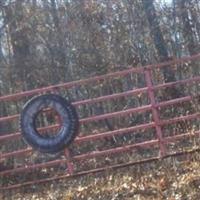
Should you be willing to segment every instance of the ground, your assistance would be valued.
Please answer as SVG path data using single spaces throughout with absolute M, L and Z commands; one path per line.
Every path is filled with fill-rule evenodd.
M 121 169 L 93 175 L 86 176 L 74 179 L 54 182 L 45 185 L 41 185 L 18 189 L 18 190 L 4 192 L 2 195 L 2 200 L 80 200 L 146 200 L 200 200 L 200 156 L 196 153 L 189 157 L 181 158 L 169 158 L 162 161 Z

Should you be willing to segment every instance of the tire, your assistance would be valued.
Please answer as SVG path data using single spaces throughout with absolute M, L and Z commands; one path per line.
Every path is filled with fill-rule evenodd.
M 58 95 L 52 94 L 46 94 L 39 96 L 35 97 L 30 100 L 24 105 L 20 118 L 20 126 L 22 134 L 26 142 L 30 145 L 35 149 L 41 152 L 46 153 L 56 153 L 61 151 L 67 147 L 72 143 L 76 136 L 78 132 L 79 124 L 78 116 L 75 109 L 67 100 L 62 97 Z M 37 131 L 36 126 L 36 119 L 41 110 L 48 107 L 53 108 L 58 114 L 62 122 L 61 127 L 59 131 L 55 136 L 51 137 L 42 135 Z

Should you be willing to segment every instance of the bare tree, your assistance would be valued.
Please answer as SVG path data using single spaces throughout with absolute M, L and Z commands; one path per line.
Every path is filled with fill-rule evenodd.
M 193 22 L 191 18 L 193 15 L 193 21 L 195 17 L 196 19 L 196 12 L 194 15 L 194 10 L 191 14 L 191 10 L 195 8 L 192 7 L 195 5 L 189 5 L 190 2 L 186 0 L 178 0 L 177 3 L 179 10 L 180 18 L 182 22 L 184 40 L 186 47 L 187 45 L 188 50 L 190 55 L 194 55 L 194 54 L 198 53 L 199 49 L 200 49 L 198 43 L 198 42 L 195 38 L 196 32 L 195 34 L 194 20 Z M 198 27 L 198 23 L 197 21 L 197 25 Z
M 152 36 L 157 52 L 158 55 L 160 59 L 160 61 L 169 61 L 169 56 L 166 44 L 164 40 L 163 35 L 160 29 L 159 22 L 153 2 L 155 1 L 151 0 L 147 0 L 149 1 L 143 0 L 142 1 L 142 5 L 143 3 L 144 8 L 149 24 L 150 32 Z M 165 67 L 163 71 L 165 80 L 166 82 L 175 81 L 176 79 L 173 72 L 170 67 Z

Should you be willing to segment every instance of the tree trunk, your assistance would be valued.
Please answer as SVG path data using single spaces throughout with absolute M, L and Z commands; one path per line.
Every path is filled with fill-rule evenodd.
M 56 2 L 55 0 L 51 0 L 51 7 L 52 7 L 51 11 L 53 19 L 53 22 L 55 26 L 55 30 L 58 38 L 58 46 L 59 44 L 58 51 L 60 60 L 60 64 L 63 66 L 61 67 L 65 66 L 66 62 L 65 49 L 64 42 L 65 44 L 64 40 L 61 27 L 60 25 L 58 13 L 56 6 Z
M 183 36 L 187 47 L 190 55 L 194 55 L 194 54 L 198 53 L 199 49 L 198 45 L 197 44 L 196 46 L 197 42 L 195 39 L 195 34 L 193 30 L 194 28 L 193 22 L 191 20 L 189 14 L 190 11 L 188 7 L 187 6 L 188 0 L 178 0 L 177 3 L 180 10 L 180 15 L 183 27 Z
M 153 38 L 154 44 L 161 62 L 170 60 L 169 57 L 166 44 L 165 43 L 159 24 L 158 19 L 155 8 L 153 2 L 153 0 L 142 0 L 142 2 L 147 19 L 149 23 L 149 26 L 152 38 Z M 170 67 L 164 67 L 163 70 L 165 82 L 169 82 L 177 80 L 176 79 L 174 74 Z
M 30 74 L 31 72 L 32 66 L 30 66 L 31 56 L 30 48 L 30 44 L 28 35 L 30 32 L 29 33 L 29 28 L 22 25 L 21 23 L 23 20 L 23 10 L 22 1 L 17 1 L 14 5 L 10 5 L 5 9 L 6 20 L 10 22 L 8 24 L 10 39 L 12 47 L 13 58 L 13 62 L 14 61 L 12 65 L 15 76 L 13 74 L 12 79 L 12 80 L 14 84 L 19 83 L 21 83 L 22 90 L 31 88 L 32 82 L 31 84 L 30 77 L 28 81 L 29 72 Z
M 9 128 L 8 123 L 6 122 L 0 122 L 0 136 L 3 135 L 4 135 L 8 132 Z M 4 103 L 2 101 L 0 104 L 1 104 L 0 109 L 0 117 L 7 116 L 6 108 Z M 0 97 L 1 95 L 1 90 L 0 92 Z

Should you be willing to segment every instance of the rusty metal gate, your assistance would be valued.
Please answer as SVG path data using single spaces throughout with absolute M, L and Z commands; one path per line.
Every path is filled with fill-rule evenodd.
M 87 79 L 70 82 L 33 90 L 29 91 L 21 92 L 0 97 L 1 105 L 16 104 L 18 103 L 19 111 L 24 103 L 33 96 L 50 92 L 52 93 L 67 94 L 70 90 L 72 95 L 78 96 L 78 92 L 82 87 L 86 88 L 89 87 L 96 91 L 104 87 L 114 84 L 116 89 L 112 91 L 108 89 L 106 94 L 86 99 L 81 99 L 81 94 L 75 100 L 71 99 L 73 104 L 77 109 L 80 114 L 80 122 L 81 126 L 79 135 L 71 146 L 63 152 L 58 155 L 51 156 L 37 152 L 26 145 L 23 141 L 19 129 L 12 132 L 1 132 L 0 137 L 1 150 L 0 155 L 0 161 L 1 169 L 0 173 L 1 181 L 1 190 L 10 189 L 71 177 L 81 176 L 86 174 L 100 172 L 109 169 L 113 169 L 157 160 L 163 158 L 194 152 L 199 150 L 199 139 L 200 134 L 199 123 L 199 118 L 200 114 L 198 109 L 199 99 L 198 89 L 200 81 L 200 54 L 189 57 L 185 57 L 168 62 L 141 67 L 130 68 L 121 71 L 93 77 Z M 10 116 L 0 116 L 0 123 L 5 124 L 10 127 L 18 123 L 19 113 L 12 113 Z M 178 78 L 177 81 L 165 83 L 163 76 L 163 68 L 170 68 Z M 108 105 L 111 101 L 115 106 L 115 110 L 110 109 L 107 113 L 101 110 L 95 113 L 92 108 L 102 104 Z M 40 127 L 40 131 L 48 131 L 58 128 L 60 124 L 55 124 L 45 127 Z M 132 76 L 138 76 L 139 81 L 138 85 L 132 81 Z M 136 98 L 139 98 L 138 103 L 142 99 L 146 99 L 141 103 L 135 104 Z M 114 125 L 111 128 L 105 128 L 105 123 Z M 186 75 L 188 70 L 193 73 L 193 77 Z M 126 86 L 121 84 L 121 80 L 125 80 Z M 85 113 L 84 110 L 88 112 L 87 116 L 80 113 Z M 130 106 L 123 106 L 121 102 L 127 102 L 124 104 Z M 172 95 L 173 91 L 179 95 Z M 122 85 L 122 90 L 118 89 Z

